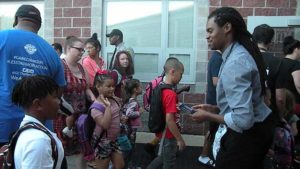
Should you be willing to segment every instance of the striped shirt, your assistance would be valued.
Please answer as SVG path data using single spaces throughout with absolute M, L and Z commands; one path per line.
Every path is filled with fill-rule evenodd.
M 109 99 L 109 100 L 111 104 L 111 112 L 106 112 L 112 114 L 112 119 L 109 127 L 107 130 L 107 136 L 105 135 L 102 137 L 108 139 L 108 140 L 115 141 L 120 132 L 120 108 L 118 103 L 113 99 Z M 100 110 L 96 109 L 92 109 L 91 111 L 91 115 L 93 119 L 95 119 L 99 117 L 103 117 L 105 112 L 101 112 Z M 102 128 L 102 127 L 96 124 L 96 126 L 93 135 L 96 135 L 96 137 L 99 137 L 103 129 Z M 101 103 L 96 100 L 95 102 L 96 102 L 103 105 L 103 103 Z M 94 136 L 93 137 L 94 139 Z

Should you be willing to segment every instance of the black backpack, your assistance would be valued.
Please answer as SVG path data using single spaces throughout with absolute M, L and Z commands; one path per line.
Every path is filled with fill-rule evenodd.
M 52 156 L 54 163 L 53 168 L 56 168 L 58 157 L 58 151 L 56 146 L 56 142 L 50 132 L 41 125 L 37 123 L 33 122 L 28 122 L 30 123 L 27 123 L 16 131 L 12 137 L 9 143 L 0 148 L 0 158 L 3 163 L 4 164 L 0 164 L 0 168 L 3 167 L 3 169 L 13 169 L 15 168 L 14 163 L 14 152 L 17 141 L 20 134 L 24 131 L 28 129 L 36 129 L 41 131 L 48 135 L 50 137 L 51 141 Z
M 156 133 L 158 132 L 162 132 L 164 129 L 166 124 L 165 123 L 165 116 L 163 112 L 162 99 L 161 91 L 165 89 L 174 89 L 171 87 L 173 87 L 172 85 L 161 83 L 151 91 L 150 107 L 149 114 L 148 125 L 150 132 Z

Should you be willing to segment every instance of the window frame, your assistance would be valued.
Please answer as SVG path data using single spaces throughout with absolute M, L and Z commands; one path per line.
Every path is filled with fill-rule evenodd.
M 135 53 L 152 54 L 158 54 L 158 68 L 157 73 L 147 73 L 135 72 L 134 78 L 138 79 L 142 82 L 148 82 L 154 78 L 162 73 L 163 69 L 163 65 L 166 59 L 172 54 L 184 54 L 189 55 L 190 59 L 190 67 L 185 67 L 185 70 L 189 69 L 190 74 L 184 74 L 182 78 L 181 83 L 190 84 L 196 84 L 196 78 L 195 76 L 196 72 L 196 38 L 196 18 L 197 14 L 196 1 L 194 0 L 189 0 L 194 3 L 193 8 L 193 30 L 192 48 L 168 48 L 169 34 L 168 35 L 169 27 L 169 0 L 143 0 L 146 1 L 157 1 L 162 2 L 161 25 L 161 47 L 139 47 L 131 46 L 134 50 Z M 105 46 L 108 39 L 106 36 L 107 28 L 107 7 L 109 2 L 124 2 L 124 0 L 104 0 L 103 5 L 103 10 L 102 17 L 103 15 L 102 32 L 102 36 L 101 43 L 104 44 L 102 48 L 102 55 L 107 63 L 109 54 L 114 51 L 114 46 L 109 45 Z M 177 1 L 187 1 L 185 0 L 174 0 Z M 126 40 L 125 41 L 124 41 L 126 46 Z M 124 38 L 126 39 L 126 34 Z M 134 1 L 136 0 L 129 0 Z

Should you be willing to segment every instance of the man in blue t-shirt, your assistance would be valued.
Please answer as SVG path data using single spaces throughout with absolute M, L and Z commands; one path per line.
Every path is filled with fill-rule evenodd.
M 17 106 L 11 102 L 11 97 L 12 89 L 19 80 L 26 76 L 43 75 L 47 75 L 53 78 L 59 86 L 63 87 L 66 83 L 64 77 L 64 73 L 62 64 L 54 49 L 47 42 L 37 35 L 37 33 L 41 26 L 41 19 L 39 10 L 31 5 L 22 5 L 17 11 L 15 15 L 15 20 L 13 25 L 15 29 L 10 30 L 0 31 L 0 85 L 0 145 L 7 143 L 11 134 L 18 129 L 20 123 L 24 116 L 24 112 Z

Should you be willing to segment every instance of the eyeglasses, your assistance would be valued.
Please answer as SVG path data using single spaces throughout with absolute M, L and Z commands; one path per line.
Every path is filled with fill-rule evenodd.
M 72 46 L 71 47 L 71 48 L 75 48 L 76 49 L 82 53 L 86 52 L 85 51 L 84 48 L 80 48 Z

